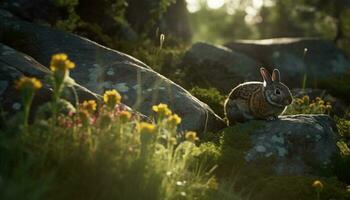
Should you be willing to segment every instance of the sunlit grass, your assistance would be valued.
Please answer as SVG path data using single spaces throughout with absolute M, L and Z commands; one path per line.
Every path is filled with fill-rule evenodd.
M 84 101 L 69 112 L 65 113 L 60 112 L 62 106 L 70 103 L 61 98 L 61 94 L 69 84 L 69 72 L 74 64 L 70 62 L 52 62 L 52 72 L 47 79 L 54 87 L 53 100 L 45 105 L 51 113 L 49 118 L 38 118 L 30 125 L 26 122 L 18 128 L 16 118 L 7 124 L 8 129 L 0 130 L 0 199 L 163 199 L 216 199 L 223 193 L 218 190 L 222 187 L 216 180 L 214 172 L 216 163 L 207 163 L 197 159 L 203 152 L 218 151 L 209 145 L 197 145 L 199 139 L 196 132 L 190 131 L 180 134 L 176 127 L 181 123 L 181 118 L 170 110 L 166 104 L 154 105 L 151 109 L 155 112 L 151 119 L 145 119 L 141 120 L 139 115 L 122 105 L 122 96 L 115 90 L 105 91 L 102 99 Z M 32 88 L 39 88 L 40 81 L 28 78 L 32 95 L 36 92 Z M 227 190 L 224 195 L 230 199 L 237 199 L 232 190 Z M 63 53 L 58 56 L 53 56 L 53 60 L 58 57 L 68 61 L 68 56 Z M 38 116 L 42 109 L 38 109 Z

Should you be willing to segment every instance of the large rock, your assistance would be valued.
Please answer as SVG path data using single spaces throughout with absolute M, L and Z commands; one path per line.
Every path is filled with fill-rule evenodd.
M 203 87 L 215 87 L 227 95 L 231 89 L 240 83 L 244 82 L 244 81 L 261 80 L 259 72 L 259 67 L 262 65 L 253 59 L 237 51 L 234 51 L 222 46 L 216 46 L 200 42 L 193 45 L 186 53 L 180 66 L 187 72 L 185 78 L 187 82 Z
M 104 90 L 115 88 L 121 93 L 125 104 L 146 115 L 151 115 L 151 106 L 160 102 L 168 104 L 173 111 L 181 116 L 183 120 L 179 130 L 193 130 L 202 133 L 208 131 L 217 131 L 225 126 L 224 122 L 205 104 L 201 102 L 184 89 L 157 73 L 150 69 L 143 63 L 125 54 L 106 48 L 86 39 L 46 27 L 33 24 L 6 17 L 0 17 L 0 40 L 10 46 L 31 56 L 41 63 L 48 66 L 52 53 L 63 52 L 67 53 L 71 60 L 76 63 L 76 68 L 71 71 L 71 76 L 78 83 L 95 93 L 102 94 Z
M 307 87 L 318 87 L 321 82 L 326 89 L 328 84 L 332 84 L 331 80 L 341 79 L 348 75 L 350 68 L 350 61 L 343 52 L 336 48 L 334 44 L 330 41 L 321 39 L 303 38 L 280 38 L 278 39 L 254 40 L 246 40 L 228 43 L 229 44 L 224 45 L 231 49 L 245 54 L 253 58 L 258 62 L 262 63 L 265 67 L 271 70 L 275 67 L 281 70 L 282 80 L 290 87 L 303 87 L 305 77 Z
M 264 162 L 264 168 L 270 167 L 274 175 L 295 175 L 316 174 L 322 169 L 331 163 L 331 157 L 339 153 L 336 143 L 338 138 L 336 127 L 334 122 L 328 115 L 292 115 L 290 116 L 283 116 L 279 119 L 275 121 L 253 121 L 243 125 L 233 130 L 240 131 L 244 130 L 248 127 L 252 129 L 247 132 L 245 137 L 241 137 L 239 143 L 235 143 L 236 138 L 235 133 L 238 137 L 240 134 L 236 132 L 230 133 L 230 136 L 224 136 L 224 140 L 230 138 L 234 145 L 229 148 L 240 149 L 237 155 L 242 154 L 242 161 L 246 163 L 247 168 L 254 169 L 256 165 L 260 165 Z
M 136 59 L 130 56 L 120 52 L 107 48 L 87 39 L 61 31 L 38 25 L 18 20 L 10 17 L 0 16 L 0 41 L 22 52 L 31 56 L 45 66 L 48 66 L 52 55 L 56 53 L 63 52 L 67 53 L 75 62 L 77 65 L 84 66 L 109 65 L 117 62 L 124 61 L 136 64 L 145 68 L 149 68 L 147 65 Z
M 31 57 L 15 50 L 1 43 L 0 44 L 0 104 L 3 109 L 10 114 L 13 114 L 22 109 L 20 93 L 14 88 L 14 81 L 25 75 L 26 76 L 35 77 L 42 80 L 50 73 L 50 71 Z M 51 87 L 45 83 L 43 86 L 36 94 L 33 101 L 32 110 L 35 111 L 37 107 L 51 100 L 52 92 Z M 74 86 L 77 92 L 80 102 L 89 99 L 99 99 L 98 95 L 92 92 L 78 84 L 75 84 Z M 73 103 L 75 102 L 74 95 L 70 93 L 66 93 L 66 97 Z

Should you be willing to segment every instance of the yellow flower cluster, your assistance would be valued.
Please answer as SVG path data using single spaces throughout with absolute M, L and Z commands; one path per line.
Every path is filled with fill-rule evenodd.
M 326 102 L 319 97 L 315 98 L 315 100 L 310 100 L 310 98 L 308 96 L 304 96 L 300 98 L 295 98 L 292 104 L 289 106 L 288 107 L 285 113 L 286 114 L 298 114 L 302 113 L 305 114 L 315 114 L 320 113 L 318 114 L 328 113 L 332 110 L 332 106 L 331 106 L 330 102 Z
M 104 92 L 103 98 L 105 103 L 112 108 L 114 108 L 116 104 L 120 103 L 121 101 L 121 96 L 114 88 L 113 90 L 109 90 Z
M 185 136 L 186 140 L 194 142 L 195 141 L 199 140 L 198 136 L 197 138 L 197 133 L 193 131 L 189 131 L 187 132 L 186 132 Z
M 81 104 L 81 108 L 84 110 L 85 110 L 90 113 L 94 112 L 96 109 L 97 105 L 95 100 L 87 100 L 89 101 L 85 101 Z
M 140 122 L 138 125 L 138 129 L 140 134 L 147 134 L 152 135 L 156 133 L 157 129 L 156 125 L 155 125 L 151 123 L 144 122 Z
M 172 114 L 172 112 L 168 107 L 168 105 L 161 103 L 158 105 L 156 105 L 152 106 L 152 110 L 158 114 L 158 115 L 163 116 L 168 116 Z
M 23 75 L 20 79 L 15 82 L 15 88 L 19 90 L 27 89 L 31 89 L 37 90 L 41 88 L 42 87 L 42 83 L 37 79 L 36 78 L 32 78 L 24 76 Z
M 309 106 L 312 108 L 316 108 L 317 106 L 321 107 L 319 108 L 323 110 L 329 111 L 333 108 L 332 107 L 330 103 L 331 102 L 324 103 L 326 102 L 319 97 L 316 97 L 315 101 L 310 104 Z
M 174 127 L 179 124 L 181 123 L 181 118 L 176 114 L 174 114 L 170 116 L 166 119 L 167 124 L 172 127 Z
M 61 71 L 65 72 L 66 71 L 75 67 L 75 64 L 69 60 L 67 55 L 63 53 L 61 53 L 53 55 L 50 64 L 50 68 L 52 72 Z

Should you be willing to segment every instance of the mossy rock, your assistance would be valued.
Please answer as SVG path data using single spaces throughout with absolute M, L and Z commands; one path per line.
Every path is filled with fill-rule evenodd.
M 318 169 L 314 169 L 314 175 L 306 174 L 278 174 L 276 167 L 281 161 L 278 154 L 273 154 L 267 157 L 263 156 L 258 156 L 252 160 L 249 159 L 249 153 L 257 149 L 254 139 L 258 136 L 262 137 L 270 126 L 275 127 L 270 123 L 274 124 L 279 122 L 252 121 L 227 128 L 221 132 L 221 156 L 219 162 L 219 168 L 216 173 L 220 179 L 226 179 L 228 176 L 234 183 L 234 189 L 238 192 L 250 199 L 262 200 L 279 199 L 293 200 L 298 199 L 304 200 L 311 199 L 317 199 L 317 194 L 315 190 L 312 186 L 313 181 L 320 179 L 325 186 L 320 194 L 320 199 L 345 199 L 349 198 L 350 193 L 346 192 L 346 185 L 335 178 L 320 178 Z M 324 120 L 323 123 L 327 120 L 327 116 L 318 116 Z M 294 119 L 291 116 L 289 120 Z M 293 127 L 296 124 L 291 123 Z M 286 143 L 287 146 L 291 144 Z M 305 131 L 308 131 L 306 127 Z

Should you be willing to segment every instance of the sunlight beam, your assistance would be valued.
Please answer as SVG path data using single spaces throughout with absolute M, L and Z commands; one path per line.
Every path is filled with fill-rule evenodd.
M 208 8 L 213 9 L 218 9 L 222 7 L 224 5 L 225 1 L 226 0 L 207 0 L 207 4 Z

